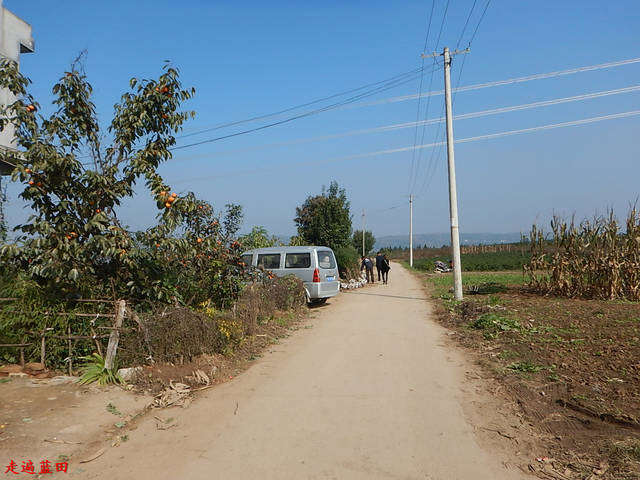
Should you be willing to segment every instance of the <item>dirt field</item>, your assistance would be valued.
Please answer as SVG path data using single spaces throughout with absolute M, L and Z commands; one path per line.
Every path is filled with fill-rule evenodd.
M 440 303 L 438 311 L 441 322 L 456 333 L 452 337 L 475 353 L 477 361 L 485 366 L 485 372 L 501 384 L 542 438 L 549 449 L 547 456 L 554 459 L 552 471 L 546 472 L 547 478 L 608 478 L 615 479 L 640 478 L 640 305 L 636 303 L 547 297 L 529 293 L 524 287 L 512 287 L 503 292 L 499 287 L 490 292 L 467 296 L 462 303 L 454 307 L 451 302 Z

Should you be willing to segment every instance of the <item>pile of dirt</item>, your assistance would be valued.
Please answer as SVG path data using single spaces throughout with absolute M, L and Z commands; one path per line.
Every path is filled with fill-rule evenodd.
M 439 306 L 439 319 L 457 334 L 452 336 L 476 354 L 479 361 L 490 375 L 504 385 L 507 392 L 518 404 L 523 414 L 548 446 L 548 455 L 540 460 L 541 468 L 533 470 L 542 478 L 602 478 L 613 479 L 640 478 L 640 307 L 639 303 L 559 298 L 533 294 L 524 289 L 511 289 L 501 293 L 469 295 L 451 311 Z
M 39 379 L 50 378 L 56 375 L 55 373 L 47 370 L 44 364 L 35 362 L 30 362 L 23 366 L 15 364 L 10 364 L 0 365 L 0 378 L 7 377 L 31 377 Z

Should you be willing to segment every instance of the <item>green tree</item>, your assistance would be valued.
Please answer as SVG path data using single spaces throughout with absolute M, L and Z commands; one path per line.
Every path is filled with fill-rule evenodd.
M 350 245 L 352 225 L 350 211 L 350 203 L 347 199 L 346 191 L 338 186 L 338 182 L 332 181 L 328 189 L 323 186 L 321 195 L 309 196 L 301 206 L 296 208 L 296 216 L 294 220 L 298 231 L 298 236 L 302 238 L 306 244 L 315 245 L 324 245 L 334 249 Z
M 177 70 L 168 65 L 157 79 L 131 79 L 130 88 L 115 105 L 108 136 L 101 131 L 92 99 L 92 88 L 77 63 L 52 87 L 54 112 L 46 118 L 39 113 L 39 105 L 27 89 L 31 81 L 19 73 L 15 62 L 3 59 L 0 63 L 0 88 L 8 89 L 18 100 L 0 108 L 0 130 L 9 122 L 15 127 L 17 145 L 22 152 L 21 158 L 11 178 L 25 185 L 20 195 L 34 213 L 24 224 L 16 226 L 18 237 L 0 248 L 0 263 L 10 265 L 50 291 L 55 298 L 88 294 L 182 302 L 201 301 L 215 295 L 221 301 L 238 291 L 239 282 L 234 281 L 240 246 L 230 238 L 238 230 L 242 217 L 241 207 L 229 204 L 223 219 L 219 220 L 212 207 L 189 192 L 174 194 L 158 172 L 159 164 L 172 158 L 171 149 L 176 143 L 175 135 L 195 112 L 181 110 L 181 103 L 194 96 L 195 90 L 183 88 Z M 134 186 L 141 180 L 156 203 L 157 225 L 138 235 L 126 230 L 118 218 L 118 208 L 123 200 L 134 195 Z M 107 136 L 112 142 L 105 146 L 101 142 Z
M 365 231 L 365 254 L 369 254 L 373 250 L 376 240 L 374 236 L 371 231 Z M 362 230 L 355 230 L 352 237 L 352 243 L 357 252 L 362 253 Z
M 304 238 L 298 235 L 294 235 L 296 236 L 291 236 L 289 242 L 289 246 L 301 246 L 305 245 L 305 243 Z
M 238 241 L 239 241 L 244 249 L 250 249 L 270 247 L 278 245 L 281 243 L 277 236 L 270 236 L 267 231 L 263 226 L 254 226 L 250 233 L 239 237 Z

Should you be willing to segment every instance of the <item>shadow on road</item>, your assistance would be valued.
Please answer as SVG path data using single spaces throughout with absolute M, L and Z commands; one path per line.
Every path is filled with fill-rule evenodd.
M 385 294 L 369 293 L 360 292 L 354 291 L 342 291 L 341 294 L 347 294 L 364 295 L 382 297 L 398 298 L 402 299 L 419 300 L 425 301 L 429 299 L 422 297 L 414 297 L 394 295 Z

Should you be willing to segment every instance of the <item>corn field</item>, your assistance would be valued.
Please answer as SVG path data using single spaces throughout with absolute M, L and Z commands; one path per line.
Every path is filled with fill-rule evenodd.
M 548 240 L 542 230 L 534 225 L 530 233 L 531 261 L 524 265 L 524 273 L 528 278 L 529 286 L 536 291 L 568 297 L 611 299 L 623 299 L 640 302 L 640 215 L 635 206 L 628 213 L 625 230 L 621 231 L 617 218 L 611 209 L 607 215 L 584 221 L 577 226 L 573 218 L 568 222 L 555 215 L 551 223 L 553 238 Z

